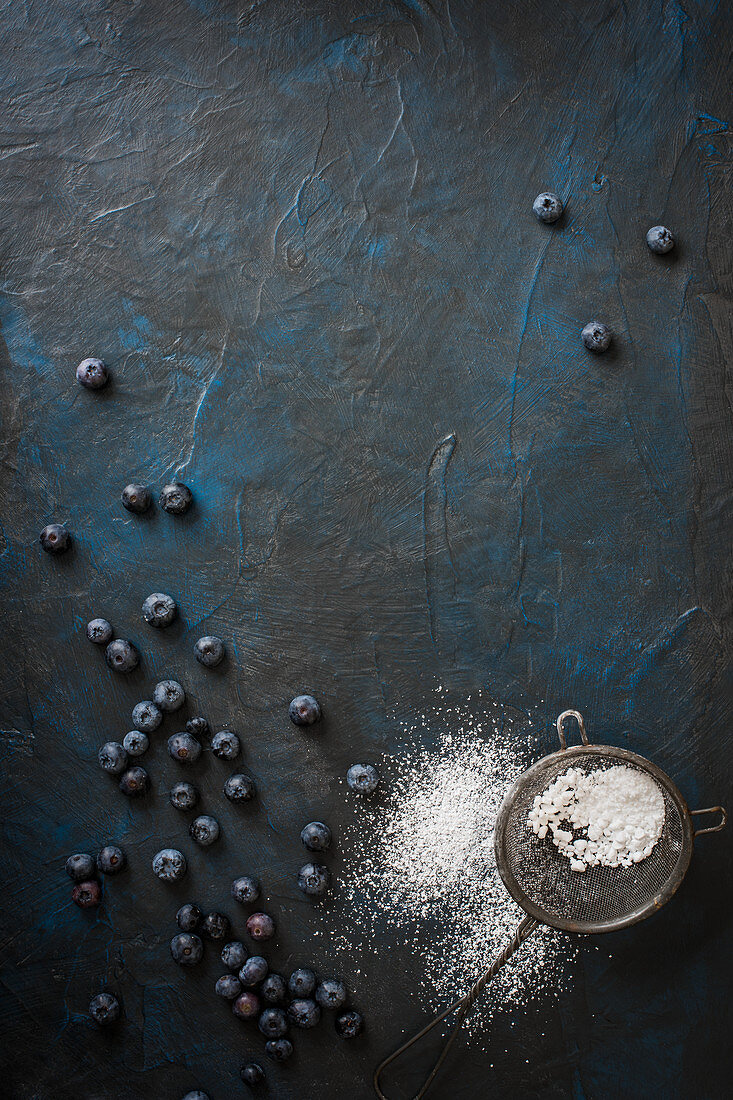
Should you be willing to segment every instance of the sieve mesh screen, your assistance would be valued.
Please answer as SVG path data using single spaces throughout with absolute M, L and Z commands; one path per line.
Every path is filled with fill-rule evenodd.
M 550 924 L 563 926 L 567 922 L 587 924 L 621 922 L 665 892 L 674 878 L 680 862 L 688 858 L 682 812 L 658 774 L 629 759 L 630 754 L 606 748 L 601 752 L 597 748 L 578 748 L 555 754 L 538 763 L 522 778 L 506 811 L 497 822 L 497 847 L 499 862 L 520 892 L 542 912 L 541 919 Z M 662 833 L 650 856 L 629 868 L 600 866 L 590 867 L 583 873 L 571 870 L 569 860 L 560 854 L 549 836 L 540 840 L 526 823 L 535 796 L 542 793 L 555 778 L 572 766 L 587 772 L 619 764 L 634 768 L 650 776 L 663 794 L 665 808 L 665 821 Z

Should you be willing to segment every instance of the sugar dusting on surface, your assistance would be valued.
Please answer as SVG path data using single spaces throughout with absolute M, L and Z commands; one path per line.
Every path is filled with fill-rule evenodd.
M 403 726 L 403 744 L 398 754 L 375 761 L 382 777 L 380 793 L 372 800 L 357 800 L 354 821 L 342 832 L 341 845 L 346 861 L 341 886 L 345 901 L 340 920 L 343 931 L 331 939 L 337 951 L 349 952 L 354 944 L 393 942 L 420 959 L 422 972 L 417 992 L 422 1003 L 433 1010 L 444 1006 L 469 988 L 505 946 L 525 914 L 506 891 L 494 862 L 494 821 L 505 791 L 528 764 L 527 735 L 511 729 L 500 705 L 484 702 L 440 708 Z M 477 1032 L 491 1017 L 494 1007 L 521 1002 L 542 992 L 554 997 L 567 976 L 574 948 L 570 938 L 548 928 L 540 928 L 506 965 L 477 1004 L 466 1026 Z M 344 796 L 354 804 L 354 794 L 348 791 Z

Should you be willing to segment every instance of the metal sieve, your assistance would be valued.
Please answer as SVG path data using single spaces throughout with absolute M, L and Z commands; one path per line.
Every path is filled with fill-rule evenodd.
M 630 926 L 657 911 L 676 892 L 690 864 L 694 836 L 722 830 L 728 817 L 721 805 L 691 812 L 673 781 L 653 763 L 629 751 L 609 746 L 589 744 L 582 715 L 576 710 L 566 710 L 556 719 L 560 750 L 541 759 L 522 774 L 504 796 L 495 824 L 495 853 L 497 868 L 508 891 L 526 913 L 509 943 L 468 993 L 443 1011 L 381 1063 L 374 1073 L 373 1085 L 380 1100 L 387 1100 L 378 1083 L 384 1069 L 455 1011 L 457 1015 L 433 1069 L 414 1099 L 420 1100 L 431 1086 L 464 1020 L 484 988 L 528 936 L 542 924 L 570 932 L 584 934 L 608 932 Z M 534 798 L 572 765 L 588 772 L 616 765 L 634 768 L 652 778 L 663 796 L 666 815 L 662 832 L 649 857 L 628 867 L 589 866 L 585 872 L 572 871 L 568 858 L 561 855 L 549 836 L 539 839 L 526 823 Z M 564 730 L 564 721 L 572 716 L 578 723 L 582 744 L 568 748 Z M 717 825 L 694 831 L 692 817 L 717 812 L 722 818 Z

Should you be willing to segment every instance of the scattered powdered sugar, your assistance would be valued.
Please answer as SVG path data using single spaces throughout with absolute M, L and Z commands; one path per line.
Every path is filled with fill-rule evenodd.
M 341 843 L 346 862 L 342 880 L 342 935 L 335 937 L 335 948 L 350 951 L 353 944 L 377 943 L 389 951 L 391 941 L 402 952 L 407 948 L 420 963 L 420 998 L 429 1008 L 443 1007 L 470 988 L 511 938 L 525 914 L 507 892 L 497 870 L 494 855 L 494 825 L 499 805 L 509 786 L 529 762 L 516 744 L 526 744 L 527 737 L 511 731 L 500 705 L 482 702 L 481 709 L 493 711 L 494 717 L 475 717 L 475 706 L 444 707 L 404 728 L 404 745 L 397 755 L 377 761 L 383 782 L 375 800 L 357 800 L 355 821 L 342 832 Z M 555 996 L 574 946 L 568 937 L 548 928 L 539 928 L 528 944 L 519 949 L 480 999 L 467 1024 L 474 1031 L 491 1016 L 493 1008 L 533 997 L 543 990 Z
M 662 792 L 651 776 L 635 768 L 619 765 L 604 769 L 596 769 L 587 773 L 579 768 L 571 768 L 554 780 L 542 794 L 536 796 L 528 817 L 528 825 L 542 841 L 549 832 L 551 841 L 568 861 L 573 872 L 583 872 L 590 866 L 628 867 L 649 857 L 662 832 L 665 819 L 665 807 Z

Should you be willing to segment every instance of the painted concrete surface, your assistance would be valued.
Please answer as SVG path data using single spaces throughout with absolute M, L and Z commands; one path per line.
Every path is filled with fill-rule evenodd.
M 598 737 L 650 756 L 675 778 L 693 807 L 731 799 L 731 181 L 730 14 L 719 3 L 353 2 L 23 3 L 2 6 L 1 250 L 4 871 L 2 965 L 5 1094 L 17 1100 L 177 1097 L 197 1085 L 216 1099 L 245 1094 L 236 1072 L 247 1052 L 262 1052 L 211 998 L 215 956 L 191 976 L 171 967 L 167 945 L 180 899 L 225 907 L 229 879 L 246 868 L 261 874 L 278 923 L 281 966 L 310 961 L 327 970 L 328 948 L 311 939 L 312 914 L 294 884 L 303 814 L 337 822 L 344 805 L 337 779 L 354 760 L 400 750 L 397 718 L 418 711 L 440 683 L 458 700 L 480 687 L 512 711 L 544 715 L 547 749 L 556 712 L 576 705 Z M 714 1100 L 729 1094 L 731 840 L 723 834 L 701 839 L 682 891 L 655 919 L 583 951 L 571 990 L 496 1021 L 491 1051 L 461 1043 L 435 1097 Z M 147 760 L 154 792 L 142 805 L 126 803 L 95 765 L 98 744 L 127 731 L 130 708 L 165 674 L 185 683 L 192 712 L 240 730 L 262 798 L 244 815 L 218 803 L 225 836 L 215 851 L 191 853 L 192 874 L 181 890 L 154 889 L 148 860 L 162 845 L 189 842 L 165 795 L 175 771 L 159 734 Z M 419 959 L 384 964 L 378 944 L 345 975 L 369 1023 L 365 1040 L 348 1048 L 326 1031 L 306 1037 L 292 1066 L 271 1068 L 269 1094 L 287 1100 L 369 1097 L 372 1065 L 425 1015 L 408 988 Z M 92 917 L 71 906 L 64 857 L 114 838 L 126 846 L 131 864 Z M 158 487 L 175 475 L 190 484 L 197 504 L 186 518 L 124 513 L 118 494 L 130 479 Z M 82 628 L 96 614 L 139 643 L 143 667 L 127 679 L 109 673 Z M 84 1017 L 89 996 L 107 982 L 123 995 L 126 1018 L 115 1035 L 99 1034 Z M 286 702 L 304 687 L 320 696 L 327 716 L 323 732 L 305 737 L 287 722 Z M 168 631 L 153 632 L 140 620 L 140 602 L 154 589 L 174 594 L 182 616 Z M 74 384 L 75 363 L 93 353 L 109 362 L 114 383 L 96 396 Z M 228 662 L 212 674 L 194 663 L 190 646 L 205 631 L 227 640 Z M 42 554 L 36 536 L 51 519 L 69 523 L 75 549 L 63 559 Z M 593 317 L 613 326 L 613 352 L 594 358 L 580 346 L 579 329 Z M 540 226 L 530 214 L 535 193 L 549 187 L 568 204 L 558 227 Z M 673 228 L 680 245 L 668 258 L 651 255 L 643 235 L 659 221 Z M 210 760 L 197 780 L 213 799 L 224 776 Z M 412 1096 L 418 1068 L 394 1092 Z

